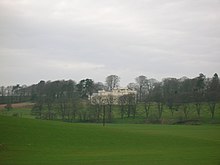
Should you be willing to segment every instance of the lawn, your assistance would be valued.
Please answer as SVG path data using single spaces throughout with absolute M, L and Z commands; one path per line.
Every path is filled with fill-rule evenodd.
M 134 124 L 108 124 L 104 127 L 100 124 L 85 124 L 67 123 L 54 121 L 50 121 L 20 118 L 16 117 L 0 116 L 0 165 L 75 165 L 82 164 L 107 165 L 128 164 L 159 165 L 220 165 L 220 125 L 200 125 L 196 126 L 188 125 L 156 125 Z
M 35 103 L 26 102 L 24 103 L 18 103 L 12 104 L 12 106 L 13 108 L 9 110 L 6 110 L 5 106 L 7 105 L 5 104 L 0 104 L 0 115 L 9 116 L 18 116 L 24 118 L 33 118 L 35 117 L 31 115 L 31 110 L 34 104 Z

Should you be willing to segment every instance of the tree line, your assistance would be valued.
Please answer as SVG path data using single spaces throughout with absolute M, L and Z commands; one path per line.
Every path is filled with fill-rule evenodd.
M 107 106 L 98 103 L 92 104 L 89 99 L 93 93 L 103 90 L 110 91 L 115 88 L 119 87 L 120 77 L 116 75 L 107 76 L 105 83 L 99 82 L 95 82 L 91 79 L 84 79 L 77 83 L 75 80 L 41 81 L 37 84 L 34 84 L 30 86 L 20 85 L 5 87 L 1 85 L 0 98 L 0 102 L 9 105 L 15 102 L 31 101 L 35 103 L 31 113 L 36 116 L 36 118 L 52 120 L 59 119 L 65 121 L 78 121 L 103 122 L 104 119 L 108 122 L 112 122 L 114 116 L 113 111 L 113 107 L 117 110 L 123 120 L 124 117 L 130 118 L 131 117 L 135 119 L 138 105 L 141 105 L 144 110 L 146 119 L 149 119 L 149 113 L 153 105 L 156 106 L 157 112 L 157 119 L 161 120 L 165 106 L 170 110 L 170 115 L 173 116 L 176 111 L 182 110 L 184 114 L 185 119 L 187 119 L 192 105 L 193 105 L 199 118 L 201 114 L 202 107 L 205 103 L 207 105 L 211 115 L 211 118 L 214 118 L 217 106 L 220 100 L 220 81 L 217 73 L 214 74 L 212 78 L 208 78 L 202 73 L 194 78 L 183 77 L 179 79 L 175 78 L 164 78 L 161 82 L 151 78 L 149 80 L 147 77 L 142 75 L 135 78 L 135 82 L 127 84 L 127 88 L 137 91 L 137 95 L 134 97 L 130 95 L 121 96 L 119 99 L 119 104 L 116 106 L 112 104 L 111 97 L 109 97 Z

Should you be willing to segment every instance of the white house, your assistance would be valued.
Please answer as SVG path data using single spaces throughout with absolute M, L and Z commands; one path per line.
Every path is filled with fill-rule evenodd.
M 127 88 L 115 88 L 111 91 L 107 91 L 103 90 L 98 91 L 98 93 L 93 93 L 90 99 L 92 104 L 117 104 L 115 105 L 119 104 L 119 98 L 122 96 L 130 95 L 134 96 L 135 100 L 136 98 L 136 94 L 138 93 L 134 90 L 131 90 Z

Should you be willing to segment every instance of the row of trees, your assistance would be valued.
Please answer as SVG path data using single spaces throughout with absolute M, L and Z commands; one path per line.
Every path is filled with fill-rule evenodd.
M 149 80 L 144 76 L 140 76 L 136 78 L 136 84 L 130 84 L 130 86 L 134 88 L 139 92 L 138 97 L 140 102 L 145 102 L 146 112 L 147 115 L 149 110 L 151 102 L 155 102 L 157 104 L 159 113 L 159 118 L 161 118 L 163 110 L 164 105 L 168 106 L 171 112 L 172 116 L 173 116 L 174 111 L 178 111 L 179 108 L 182 107 L 186 119 L 190 109 L 190 104 L 194 104 L 199 118 L 200 116 L 201 108 L 203 103 L 208 103 L 209 109 L 211 113 L 212 118 L 214 118 L 216 108 L 216 104 L 220 101 L 220 84 L 218 76 L 216 72 L 212 78 L 206 78 L 204 74 L 201 74 L 197 77 L 191 79 L 184 77 L 180 79 L 172 78 L 166 78 L 161 81 L 163 82 L 157 82 L 156 80 L 150 79 Z
M 7 104 L 5 103 L 9 104 L 13 103 L 29 101 L 30 99 L 30 95 L 27 90 L 27 86 L 25 85 L 20 86 L 18 83 L 17 85 L 13 86 L 6 86 L 8 87 L 1 86 L 0 89 L 0 104 Z
M 100 90 L 110 91 L 115 88 L 119 87 L 120 78 L 116 75 L 111 75 L 106 78 L 106 83 L 95 82 L 91 79 L 84 79 L 77 83 L 73 80 L 63 81 L 40 81 L 40 83 L 29 86 L 20 86 L 18 85 L 10 87 L 1 87 L 1 100 L 5 101 L 10 99 L 10 103 L 14 101 L 22 101 L 22 97 L 30 100 L 36 103 L 32 111 L 32 112 L 37 118 L 48 119 L 59 119 L 72 121 L 76 120 L 101 122 L 106 118 L 108 122 L 111 122 L 113 118 L 112 110 L 114 106 L 110 96 L 107 105 L 99 104 L 101 103 L 91 104 L 89 99 L 93 93 L 95 93 Z M 190 105 L 195 105 L 198 117 L 200 117 L 202 106 L 202 104 L 207 103 L 213 119 L 216 110 L 216 106 L 220 99 L 220 84 L 218 74 L 215 73 L 212 78 L 206 78 L 204 74 L 199 74 L 199 76 L 191 79 L 184 77 L 179 79 L 175 78 L 165 78 L 160 82 L 154 79 L 149 79 L 145 76 L 141 75 L 136 78 L 134 83 L 129 83 L 127 87 L 130 89 L 137 91 L 137 96 L 128 95 L 120 96 L 117 108 L 120 112 L 121 119 L 126 116 L 135 118 L 137 109 L 137 105 L 144 105 L 145 117 L 147 120 L 152 105 L 157 105 L 158 119 L 162 118 L 163 111 L 165 106 L 169 108 L 172 115 L 181 108 L 184 112 L 185 118 L 187 118 L 190 110 Z

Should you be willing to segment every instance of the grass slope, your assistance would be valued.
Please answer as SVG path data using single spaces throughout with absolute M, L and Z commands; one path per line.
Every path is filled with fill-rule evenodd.
M 58 165 L 87 164 L 104 165 L 130 164 L 170 165 L 220 165 L 220 126 L 208 125 L 193 126 L 175 125 L 150 125 L 112 124 L 105 127 L 95 124 L 76 124 L 59 122 L 17 118 L 13 117 L 0 116 L 0 144 L 5 146 L 0 149 L 0 165 Z

